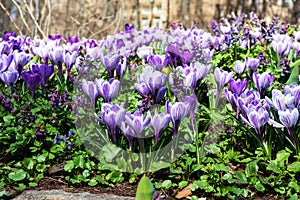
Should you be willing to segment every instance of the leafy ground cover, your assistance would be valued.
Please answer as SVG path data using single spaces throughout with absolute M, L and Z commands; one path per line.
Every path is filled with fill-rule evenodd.
M 244 14 L 212 23 L 210 33 L 194 27 L 185 30 L 180 24 L 174 24 L 171 30 L 161 30 L 155 27 L 137 32 L 133 26 L 126 25 L 125 30 L 115 35 L 98 40 L 73 37 L 64 38 L 60 35 L 51 36 L 47 39 L 41 39 L 18 36 L 14 33 L 5 33 L 0 42 L 0 89 L 0 116 L 0 178 L 1 198 L 10 198 L 25 189 L 61 188 L 76 191 L 84 189 L 93 192 L 110 192 L 134 197 L 137 184 L 143 174 L 147 174 L 155 186 L 157 198 L 197 198 L 203 196 L 214 199 L 256 198 L 297 199 L 300 191 L 299 178 L 300 166 L 299 155 L 299 61 L 300 33 L 297 26 L 291 26 L 274 17 L 271 21 L 258 19 L 252 12 L 247 18 Z

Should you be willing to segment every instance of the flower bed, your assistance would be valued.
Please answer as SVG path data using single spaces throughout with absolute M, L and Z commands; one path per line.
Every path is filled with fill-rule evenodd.
M 248 19 L 243 15 L 211 23 L 212 33 L 193 27 L 186 30 L 179 24 L 166 31 L 156 28 L 136 31 L 133 26 L 126 25 L 125 30 L 115 35 L 98 40 L 56 35 L 44 40 L 8 33 L 0 40 L 1 116 L 0 121 L 1 165 L 0 195 L 9 196 L 9 189 L 23 190 L 29 187 L 38 187 L 40 179 L 57 176 L 63 177 L 63 182 L 73 187 L 100 185 L 110 187 L 122 182 L 136 183 L 144 172 L 151 176 L 155 187 L 162 196 L 183 197 L 191 196 L 193 200 L 203 195 L 215 198 L 250 198 L 267 195 L 297 199 L 299 192 L 299 97 L 300 93 L 299 78 L 299 33 L 296 26 L 289 26 L 275 18 L 271 21 L 260 20 L 252 12 Z

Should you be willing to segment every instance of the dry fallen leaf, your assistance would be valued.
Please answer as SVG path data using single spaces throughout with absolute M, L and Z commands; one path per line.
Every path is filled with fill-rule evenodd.
M 185 198 L 191 195 L 192 195 L 191 189 L 190 189 L 192 185 L 192 183 L 191 183 L 181 191 L 175 196 L 177 199 Z

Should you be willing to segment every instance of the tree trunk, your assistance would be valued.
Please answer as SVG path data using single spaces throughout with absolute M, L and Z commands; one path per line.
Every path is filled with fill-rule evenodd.
M 292 22 L 293 24 L 297 24 L 299 22 L 300 18 L 300 0 L 296 0 L 294 3 L 293 8 L 293 12 L 292 10 L 293 16 L 292 14 L 293 18 L 292 16 Z

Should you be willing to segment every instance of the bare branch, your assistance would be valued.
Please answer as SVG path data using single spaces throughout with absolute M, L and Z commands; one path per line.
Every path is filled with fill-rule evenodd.
M 29 14 L 34 22 L 35 24 L 35 25 L 41 34 L 42 34 L 43 38 L 47 38 L 46 37 L 44 33 L 41 29 L 34 16 L 33 15 L 33 14 L 30 9 L 26 1 L 27 0 L 25 0 L 23 1 L 25 5 L 27 10 L 28 10 Z
M 25 19 L 24 18 L 23 13 L 20 7 L 16 2 L 17 1 L 13 0 L 12 1 L 17 8 L 18 10 L 23 23 L 24 23 L 25 26 L 27 30 L 30 34 L 31 36 L 32 34 L 32 33 Z
M 0 1 L 0 6 L 4 11 L 6 13 L 10 20 L 13 24 L 16 29 L 19 33 L 21 35 L 23 35 L 21 31 L 15 22 L 12 18 L 10 14 L 2 3 Z

